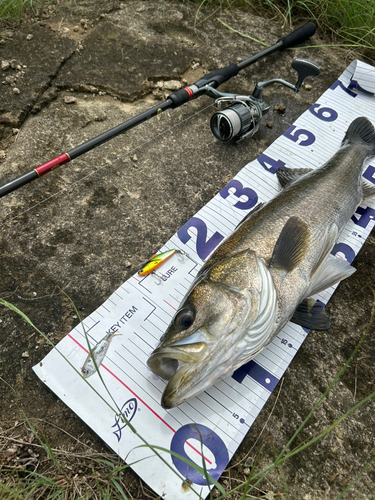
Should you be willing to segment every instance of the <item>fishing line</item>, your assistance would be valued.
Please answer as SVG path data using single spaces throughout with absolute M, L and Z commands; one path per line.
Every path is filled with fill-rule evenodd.
M 111 167 L 112 165 L 106 164 L 90 172 L 86 175 L 70 184 L 56 193 L 48 197 L 0 224 L 0 227 L 7 225 L 19 217 L 35 209 L 49 200 L 55 197 L 62 195 L 72 189 L 76 185 L 107 167 Z M 214 106 L 214 102 L 208 105 L 180 121 L 163 131 L 159 133 L 127 152 L 124 156 L 128 157 L 136 151 L 147 144 L 151 143 L 164 135 Z M 19 299 L 25 301 L 32 301 L 55 297 L 60 295 L 64 292 L 56 292 L 56 288 L 60 288 L 60 285 L 55 285 L 52 292 L 38 297 L 23 297 L 17 294 L 18 285 L 14 291 L 4 291 L 0 293 L 0 296 L 5 297 L 3 296 L 9 297 L 14 295 Z M 102 277 L 109 277 L 117 275 L 121 275 L 123 281 L 124 272 L 127 274 L 133 271 L 125 271 L 122 269 L 115 273 L 96 272 L 95 278 Z M 80 276 L 76 278 L 71 278 L 68 283 L 63 288 L 66 289 L 71 285 L 82 279 Z M 120 186 L 116 185 L 117 189 Z M 88 280 L 90 276 L 85 279 Z M 55 280 L 51 277 L 54 282 Z
M 64 188 L 39 202 L 35 204 L 29 208 L 21 212 L 0 224 L 0 228 L 1 227 L 5 226 L 19 217 L 33 210 L 47 201 L 66 192 L 66 193 L 75 186 L 79 183 L 84 181 L 84 180 L 108 167 L 112 167 L 112 165 L 106 164 L 101 166 L 95 170 L 91 171 L 79 179 L 73 182 Z M 163 136 L 167 133 L 176 128 L 195 117 L 201 113 L 214 106 L 214 103 L 212 103 L 207 106 L 203 108 L 165 130 L 161 132 L 125 153 L 124 157 L 128 157 L 136 151 L 146 145 Z M 120 186 L 116 185 L 116 189 Z

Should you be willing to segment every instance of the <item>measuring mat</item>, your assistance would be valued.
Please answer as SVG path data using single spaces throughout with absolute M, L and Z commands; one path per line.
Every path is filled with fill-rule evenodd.
M 166 383 L 148 369 L 146 361 L 165 331 L 203 263 L 218 245 L 229 236 L 253 207 L 274 197 L 281 189 L 275 174 L 278 168 L 318 168 L 334 155 L 339 148 L 349 124 L 357 117 L 366 116 L 375 124 L 375 67 L 354 60 L 334 84 L 280 137 L 262 154 L 250 163 L 172 237 L 159 252 L 175 249 L 183 251 L 186 255 L 174 254 L 158 270 L 159 279 L 152 274 L 142 277 L 136 274 L 123 284 L 95 311 L 65 337 L 34 369 L 37 375 L 119 455 L 123 458 L 152 489 L 165 499 L 206 497 L 209 492 L 205 476 L 162 448 L 178 454 L 202 467 L 203 460 L 208 473 L 215 479 L 219 478 L 307 335 L 308 330 L 289 322 L 268 347 L 229 377 L 220 381 L 206 391 L 177 407 L 167 411 L 159 405 Z M 332 252 L 351 263 L 374 226 L 375 203 L 360 206 L 346 226 Z M 105 386 L 96 372 L 86 380 L 80 378 L 80 371 L 89 352 L 84 329 L 92 349 L 106 334 L 115 333 L 100 370 Z M 155 446 L 163 459 L 155 455 L 119 416 L 119 409 L 144 440 Z M 314 297 L 322 309 L 336 287 L 332 287 Z M 375 167 L 366 162 L 363 177 L 375 185 Z M 191 481 L 191 489 L 181 483 L 186 477 Z

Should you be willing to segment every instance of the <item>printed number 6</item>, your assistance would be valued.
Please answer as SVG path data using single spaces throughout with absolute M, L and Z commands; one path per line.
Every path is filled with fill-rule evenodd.
M 334 110 L 330 108 L 326 107 L 321 107 L 323 108 L 317 109 L 322 105 L 318 104 L 313 104 L 309 109 L 310 112 L 318 118 L 322 120 L 327 122 L 331 122 L 336 120 L 338 116 L 338 113 Z
M 244 188 L 241 182 L 237 180 L 231 180 L 220 192 L 221 197 L 225 199 L 230 195 L 229 190 L 232 188 L 236 189 L 234 194 L 238 199 L 243 195 L 247 197 L 247 201 L 240 201 L 235 204 L 234 207 L 243 210 L 249 209 L 255 206 L 258 200 L 257 193 L 253 189 L 246 187 Z

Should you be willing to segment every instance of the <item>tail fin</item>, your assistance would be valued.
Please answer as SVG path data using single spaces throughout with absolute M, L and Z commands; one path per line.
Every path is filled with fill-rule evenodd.
M 358 141 L 364 143 L 368 145 L 373 149 L 375 149 L 375 131 L 372 122 L 365 117 L 359 117 L 354 120 L 350 125 L 342 142 L 343 146 L 346 143 L 352 143 Z

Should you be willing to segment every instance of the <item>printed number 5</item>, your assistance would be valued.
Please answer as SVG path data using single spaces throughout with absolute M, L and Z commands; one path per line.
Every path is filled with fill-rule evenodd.
M 301 146 L 308 146 L 314 143 L 315 142 L 315 138 L 314 134 L 307 130 L 303 129 L 297 129 L 296 131 L 296 126 L 291 126 L 283 135 L 294 142 L 295 142 L 299 144 Z M 302 140 L 298 143 L 301 136 L 305 136 L 307 138 Z

